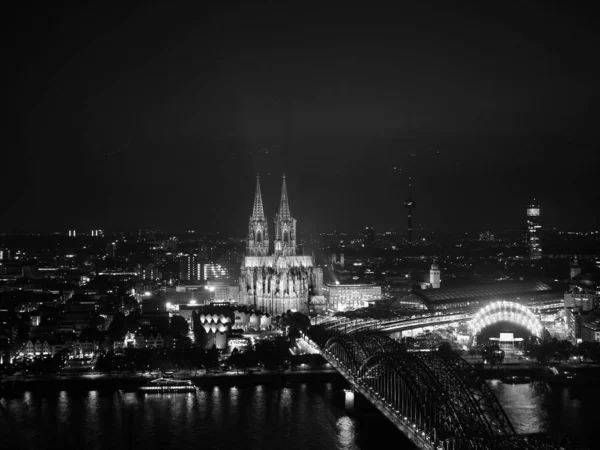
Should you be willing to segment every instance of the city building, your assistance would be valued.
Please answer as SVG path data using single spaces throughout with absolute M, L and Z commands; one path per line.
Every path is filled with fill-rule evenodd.
M 493 233 L 490 231 L 489 230 L 479 233 L 479 241 L 486 242 L 491 242 L 495 241 L 495 237 Z
M 64 344 L 59 342 L 52 338 L 43 339 L 28 340 L 25 345 L 21 352 L 25 356 L 31 358 L 38 356 L 54 355 L 66 348 L 70 348 L 71 345 Z
M 156 280 L 161 279 L 162 275 L 160 271 L 159 271 L 157 267 L 150 265 L 144 267 L 140 269 L 140 273 L 139 278 L 143 280 Z
M 117 246 L 116 242 L 112 242 L 112 243 L 107 244 L 105 253 L 107 257 L 114 258 L 116 254 L 116 250 Z
M 0 248 L 0 261 L 5 261 L 10 260 L 10 250 L 5 248 Z
M 202 267 L 202 280 L 210 281 L 213 280 L 222 280 L 228 278 L 228 272 L 227 268 L 217 263 L 211 262 L 207 262 L 205 263 L 201 263 Z
M 600 342 L 600 316 L 592 312 L 581 317 L 581 341 L 586 342 Z
M 484 283 L 459 287 L 418 290 L 414 290 L 405 300 L 415 299 L 420 301 L 431 311 L 467 310 L 478 309 L 493 301 L 503 300 L 517 302 L 533 308 L 547 307 L 551 305 L 558 309 L 562 309 L 564 304 L 563 299 L 564 293 L 562 289 L 554 288 L 545 283 L 529 281 L 514 282 L 502 281 L 493 283 Z
M 240 292 L 240 286 L 228 280 L 208 280 L 207 283 L 208 289 L 212 294 L 210 301 L 212 302 L 235 303 L 238 301 Z
M 145 333 L 139 332 L 137 333 L 127 332 L 123 340 L 121 341 L 114 341 L 113 346 L 115 350 L 126 348 L 135 348 L 139 349 L 144 348 L 148 348 L 157 349 L 166 347 L 165 340 L 160 333 Z
M 532 203 L 527 209 L 527 228 L 526 233 L 527 245 L 529 252 L 529 258 L 533 260 L 541 259 L 542 255 L 541 238 L 541 226 L 539 221 L 540 215 L 540 209 L 539 205 Z
M 183 281 L 202 281 L 202 267 L 200 263 L 196 254 L 191 253 L 182 255 L 179 260 L 180 266 L 179 279 Z
M 227 348 L 227 340 L 231 330 L 232 323 L 230 318 L 222 314 L 206 314 L 202 313 L 199 317 L 199 326 L 202 327 L 206 334 L 205 347 L 210 348 L 214 344 L 217 348 L 222 350 Z
M 269 255 L 268 237 L 259 180 L 257 180 L 253 211 L 249 221 L 249 229 L 246 248 L 246 254 L 241 265 L 240 290 L 240 303 L 249 305 L 256 309 L 275 315 L 283 314 L 289 310 L 294 311 L 308 312 L 309 297 L 321 289 L 316 283 L 322 276 L 315 275 L 322 269 L 315 267 L 313 256 L 297 255 L 296 242 L 296 221 L 291 214 L 287 192 L 286 179 L 284 174 L 279 210 L 275 218 L 274 253 Z
M 194 284 L 190 283 L 180 285 L 166 288 L 164 300 L 167 310 L 177 310 L 180 305 L 204 305 L 210 303 L 214 298 L 214 288 L 212 291 L 209 286 L 203 283 Z
M 582 274 L 576 256 L 570 266 L 570 278 L 568 287 L 564 295 L 564 304 L 566 308 L 578 313 L 586 312 L 595 309 L 600 308 L 600 289 L 593 275 L 589 273 Z
M 327 308 L 334 311 L 343 311 L 352 310 L 369 306 L 370 303 L 381 300 L 382 296 L 381 286 L 376 285 L 373 283 L 363 283 L 345 284 L 337 282 L 335 283 L 326 283 L 323 287 L 323 293 L 326 300 Z

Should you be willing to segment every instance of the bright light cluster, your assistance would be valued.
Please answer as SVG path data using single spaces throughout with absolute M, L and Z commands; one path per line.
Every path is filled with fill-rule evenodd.
M 178 391 L 183 392 L 192 392 L 196 391 L 195 385 L 189 380 L 171 380 L 162 378 L 158 378 L 160 379 L 153 380 L 150 385 L 143 386 L 139 388 L 140 391 L 147 392 L 174 392 Z
M 518 324 L 524 327 L 536 336 L 541 336 L 543 327 L 539 320 L 529 309 L 522 305 L 517 303 L 504 301 L 501 301 L 490 304 L 483 308 L 474 316 L 469 325 L 474 335 L 476 335 L 484 328 L 495 323 L 502 321 L 506 321 Z
M 196 390 L 196 387 L 184 386 L 144 386 L 139 389 L 142 391 L 163 392 L 184 391 L 188 392 L 192 392 Z

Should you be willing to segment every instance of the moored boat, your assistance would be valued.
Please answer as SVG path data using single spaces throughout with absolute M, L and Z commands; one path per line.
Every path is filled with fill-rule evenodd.
M 191 380 L 178 380 L 163 378 L 159 378 L 154 380 L 153 380 L 148 384 L 139 388 L 138 391 L 146 393 L 160 393 L 183 392 L 195 392 L 197 389 Z

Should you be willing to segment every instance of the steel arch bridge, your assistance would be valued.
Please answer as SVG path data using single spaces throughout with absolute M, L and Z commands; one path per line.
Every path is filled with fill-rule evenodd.
M 556 447 L 541 442 L 536 437 L 517 435 L 512 424 L 495 396 L 486 383 L 475 371 L 471 365 L 454 353 L 428 352 L 408 352 L 396 341 L 385 335 L 332 336 L 321 349 L 323 356 L 360 392 L 420 448 L 456 450 L 461 449 L 531 449 Z

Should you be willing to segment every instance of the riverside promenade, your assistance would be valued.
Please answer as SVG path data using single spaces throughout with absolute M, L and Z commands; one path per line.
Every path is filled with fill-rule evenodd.
M 118 374 L 86 373 L 84 374 L 66 374 L 30 377 L 12 376 L 0 378 L 0 396 L 30 390 L 34 391 L 77 390 L 134 390 L 156 378 L 160 377 L 161 373 L 126 373 Z M 333 368 L 301 368 L 289 370 L 266 370 L 247 372 L 230 371 L 213 373 L 199 373 L 195 371 L 179 371 L 174 373 L 174 379 L 186 379 L 191 380 L 199 387 L 205 386 L 222 385 L 226 386 L 239 385 L 300 383 L 319 382 L 344 382 L 343 377 Z

